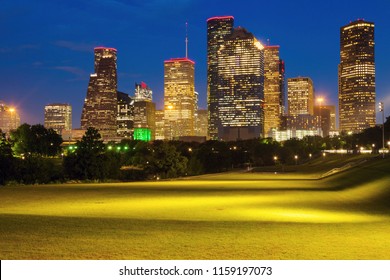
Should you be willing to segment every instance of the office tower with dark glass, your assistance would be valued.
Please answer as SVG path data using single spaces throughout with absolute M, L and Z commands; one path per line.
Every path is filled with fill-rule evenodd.
M 282 121 L 282 118 L 284 111 L 284 62 L 280 59 L 279 52 L 279 46 L 265 46 L 264 51 L 264 121 L 264 130 L 265 136 L 269 136 L 273 129 L 280 129 Z
M 366 128 L 375 126 L 376 122 L 375 111 L 375 69 L 374 36 L 374 23 L 362 20 L 358 20 L 340 28 L 340 62 L 338 72 L 339 94 L 339 129 L 342 131 L 355 133 L 360 132 Z
M 72 130 L 72 108 L 70 104 L 54 103 L 53 104 L 49 104 L 45 106 L 44 123 L 45 128 L 51 128 L 61 135 L 63 130 Z
M 234 28 L 232 33 L 224 37 L 223 45 L 219 49 L 217 58 L 218 80 L 217 86 L 218 104 L 218 116 L 219 120 L 218 133 L 218 138 L 226 141 L 242 139 L 249 139 L 263 137 L 264 119 L 263 109 L 264 97 L 264 48 L 254 35 L 242 27 Z
M 207 90 L 208 112 L 208 134 L 211 139 L 218 139 L 218 127 L 219 123 L 218 108 L 219 97 L 218 92 L 218 52 L 221 46 L 223 45 L 225 36 L 231 34 L 234 26 L 234 18 L 231 16 L 223 16 L 221 17 L 212 17 L 207 20 Z
M 86 129 L 89 127 L 93 127 L 98 129 L 103 139 L 107 139 L 116 137 L 117 131 L 117 62 L 117 50 L 113 48 L 99 47 L 94 49 L 95 57 L 95 73 L 91 74 L 88 87 L 87 94 L 82 112 L 81 123 L 81 128 Z
M 195 136 L 195 100 L 196 100 L 194 82 L 194 67 L 195 63 L 191 60 L 187 58 L 176 58 L 164 61 L 164 126 L 165 140 L 176 139 L 181 136 Z

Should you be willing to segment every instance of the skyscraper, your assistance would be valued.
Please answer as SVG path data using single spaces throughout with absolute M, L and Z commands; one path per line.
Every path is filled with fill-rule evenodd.
M 375 126 L 376 122 L 375 111 L 375 70 L 374 47 L 374 23 L 362 20 L 358 20 L 340 28 L 340 62 L 338 71 L 339 95 L 339 130 L 349 132 L 360 132 L 369 127 Z
M 331 130 L 332 115 L 331 108 L 333 106 L 327 105 L 329 106 L 323 105 L 315 105 L 314 108 L 314 115 L 318 117 L 318 121 L 320 124 L 322 132 L 322 136 L 324 137 L 329 136 L 329 133 Z M 334 110 L 334 105 L 333 108 Z
M 45 128 L 51 128 L 61 135 L 63 130 L 72 130 L 72 108 L 70 104 L 54 103 L 53 104 L 49 104 L 45 106 L 44 123 Z
M 88 87 L 87 94 L 84 104 L 81 120 L 81 127 L 84 129 L 91 127 L 98 129 L 103 139 L 107 139 L 115 137 L 117 133 L 117 66 L 116 62 L 117 58 L 116 54 L 117 50 L 113 48 L 99 47 L 94 49 L 95 57 L 95 73 L 91 74 Z
M 264 132 L 266 136 L 270 134 L 272 129 L 280 129 L 281 124 L 282 120 L 282 116 L 284 111 L 284 64 L 282 60 L 280 60 L 279 53 L 279 46 L 265 46 L 264 51 L 264 102 Z
M 314 115 L 314 90 L 313 83 L 311 79 L 307 77 L 298 77 L 296 78 L 288 78 L 288 113 L 290 116 L 305 115 Z
M 258 138 L 263 136 L 264 115 L 263 111 L 264 95 L 264 48 L 258 40 L 252 34 L 242 27 L 234 28 L 232 33 L 224 37 L 223 45 L 219 49 L 217 57 L 218 80 L 217 81 L 217 94 L 218 98 L 217 115 L 219 119 L 218 134 L 218 139 L 230 140 Z
M 326 109 L 329 110 L 330 114 L 330 131 L 336 131 L 336 107 L 333 105 L 322 105 L 321 107 Z
M 234 23 L 234 18 L 231 16 L 224 16 L 220 17 L 212 17 L 207 20 L 207 87 L 208 109 L 208 134 L 211 139 L 218 139 L 218 127 L 219 125 L 218 108 L 219 97 L 218 92 L 218 52 L 221 46 L 223 45 L 225 36 L 232 34 Z
M 195 122 L 194 118 L 195 114 L 195 99 L 196 101 L 194 83 L 194 62 L 187 58 L 177 58 L 173 59 L 167 60 L 164 63 L 164 114 L 165 124 L 164 131 L 166 140 L 170 140 L 182 136 L 193 136 L 195 132 L 194 130 Z
M 152 102 L 152 90 L 148 87 L 146 83 L 142 82 L 139 84 L 135 83 L 135 91 L 134 114 L 134 129 L 138 130 L 141 129 L 148 130 L 150 133 L 150 140 L 155 140 L 155 121 L 156 123 L 155 114 L 156 108 L 155 103 Z
M 117 136 L 127 138 L 131 138 L 133 134 L 134 128 L 134 100 L 127 94 L 123 92 L 118 91 L 117 94 Z

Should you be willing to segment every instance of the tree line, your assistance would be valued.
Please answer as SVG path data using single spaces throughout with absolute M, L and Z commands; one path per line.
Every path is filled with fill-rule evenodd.
M 61 147 L 62 139 L 53 129 L 47 129 L 40 124 L 34 125 L 23 124 L 18 128 L 11 132 L 9 137 L 0 131 L 0 186 L 9 183 L 28 184 L 58 182 L 63 182 L 71 180 L 84 181 L 102 181 L 113 180 L 128 181 L 154 179 L 162 179 L 227 171 L 232 169 L 281 164 L 293 164 L 302 163 L 321 154 L 322 150 L 335 149 L 346 149 L 358 152 L 361 146 L 378 151 L 382 146 L 382 128 L 378 126 L 367 129 L 359 134 L 344 134 L 334 137 L 307 136 L 302 139 L 292 139 L 282 142 L 277 142 L 270 138 L 257 139 L 228 142 L 210 140 L 203 143 L 175 141 L 159 141 L 147 142 L 125 139 L 118 143 L 103 143 L 99 131 L 93 128 L 89 128 L 81 140 L 74 145 Z M 386 142 L 390 137 L 390 116 L 385 123 Z

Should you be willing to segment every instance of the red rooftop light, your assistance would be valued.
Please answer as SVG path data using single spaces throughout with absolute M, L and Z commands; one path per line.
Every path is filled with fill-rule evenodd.
M 163 63 L 167 63 L 182 62 L 189 62 L 193 64 L 195 64 L 195 62 L 187 58 L 172 58 L 168 60 L 163 61 L 165 62 Z
M 94 50 L 105 49 L 106 49 L 117 52 L 117 49 L 108 47 L 98 46 L 100 47 L 95 47 Z
M 234 17 L 232 16 L 215 16 L 217 17 L 212 17 L 208 19 L 207 18 L 207 22 L 213 20 L 217 20 L 230 19 L 234 19 Z

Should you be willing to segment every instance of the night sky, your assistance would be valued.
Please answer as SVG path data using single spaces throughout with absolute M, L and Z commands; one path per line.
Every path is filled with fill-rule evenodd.
M 97 46 L 115 47 L 118 51 L 118 90 L 133 94 L 135 82 L 145 81 L 153 91 L 153 99 L 159 109 L 163 104 L 163 60 L 185 56 L 185 24 L 187 20 L 189 29 L 189 57 L 196 62 L 195 83 L 200 96 L 199 108 L 206 108 L 206 71 L 206 19 L 213 16 L 232 15 L 235 19 L 235 26 L 243 26 L 265 44 L 269 38 L 271 45 L 280 45 L 281 57 L 286 63 L 286 77 L 308 76 L 313 79 L 316 95 L 324 96 L 328 102 L 337 106 L 337 69 L 339 61 L 339 28 L 360 17 L 375 24 L 377 102 L 385 100 L 385 114 L 390 115 L 390 0 L 353 1 L 341 0 L 319 1 L 309 0 L 249 1 L 215 0 L 150 1 L 100 0 L 89 1 L 71 0 L 0 0 L 0 31 L 2 42 L 0 46 L 0 99 L 17 107 L 21 114 L 21 121 L 32 124 L 43 123 L 45 105 L 49 103 L 70 103 L 73 108 L 73 128 L 80 128 L 80 117 L 90 75 L 94 70 L 93 48 Z

